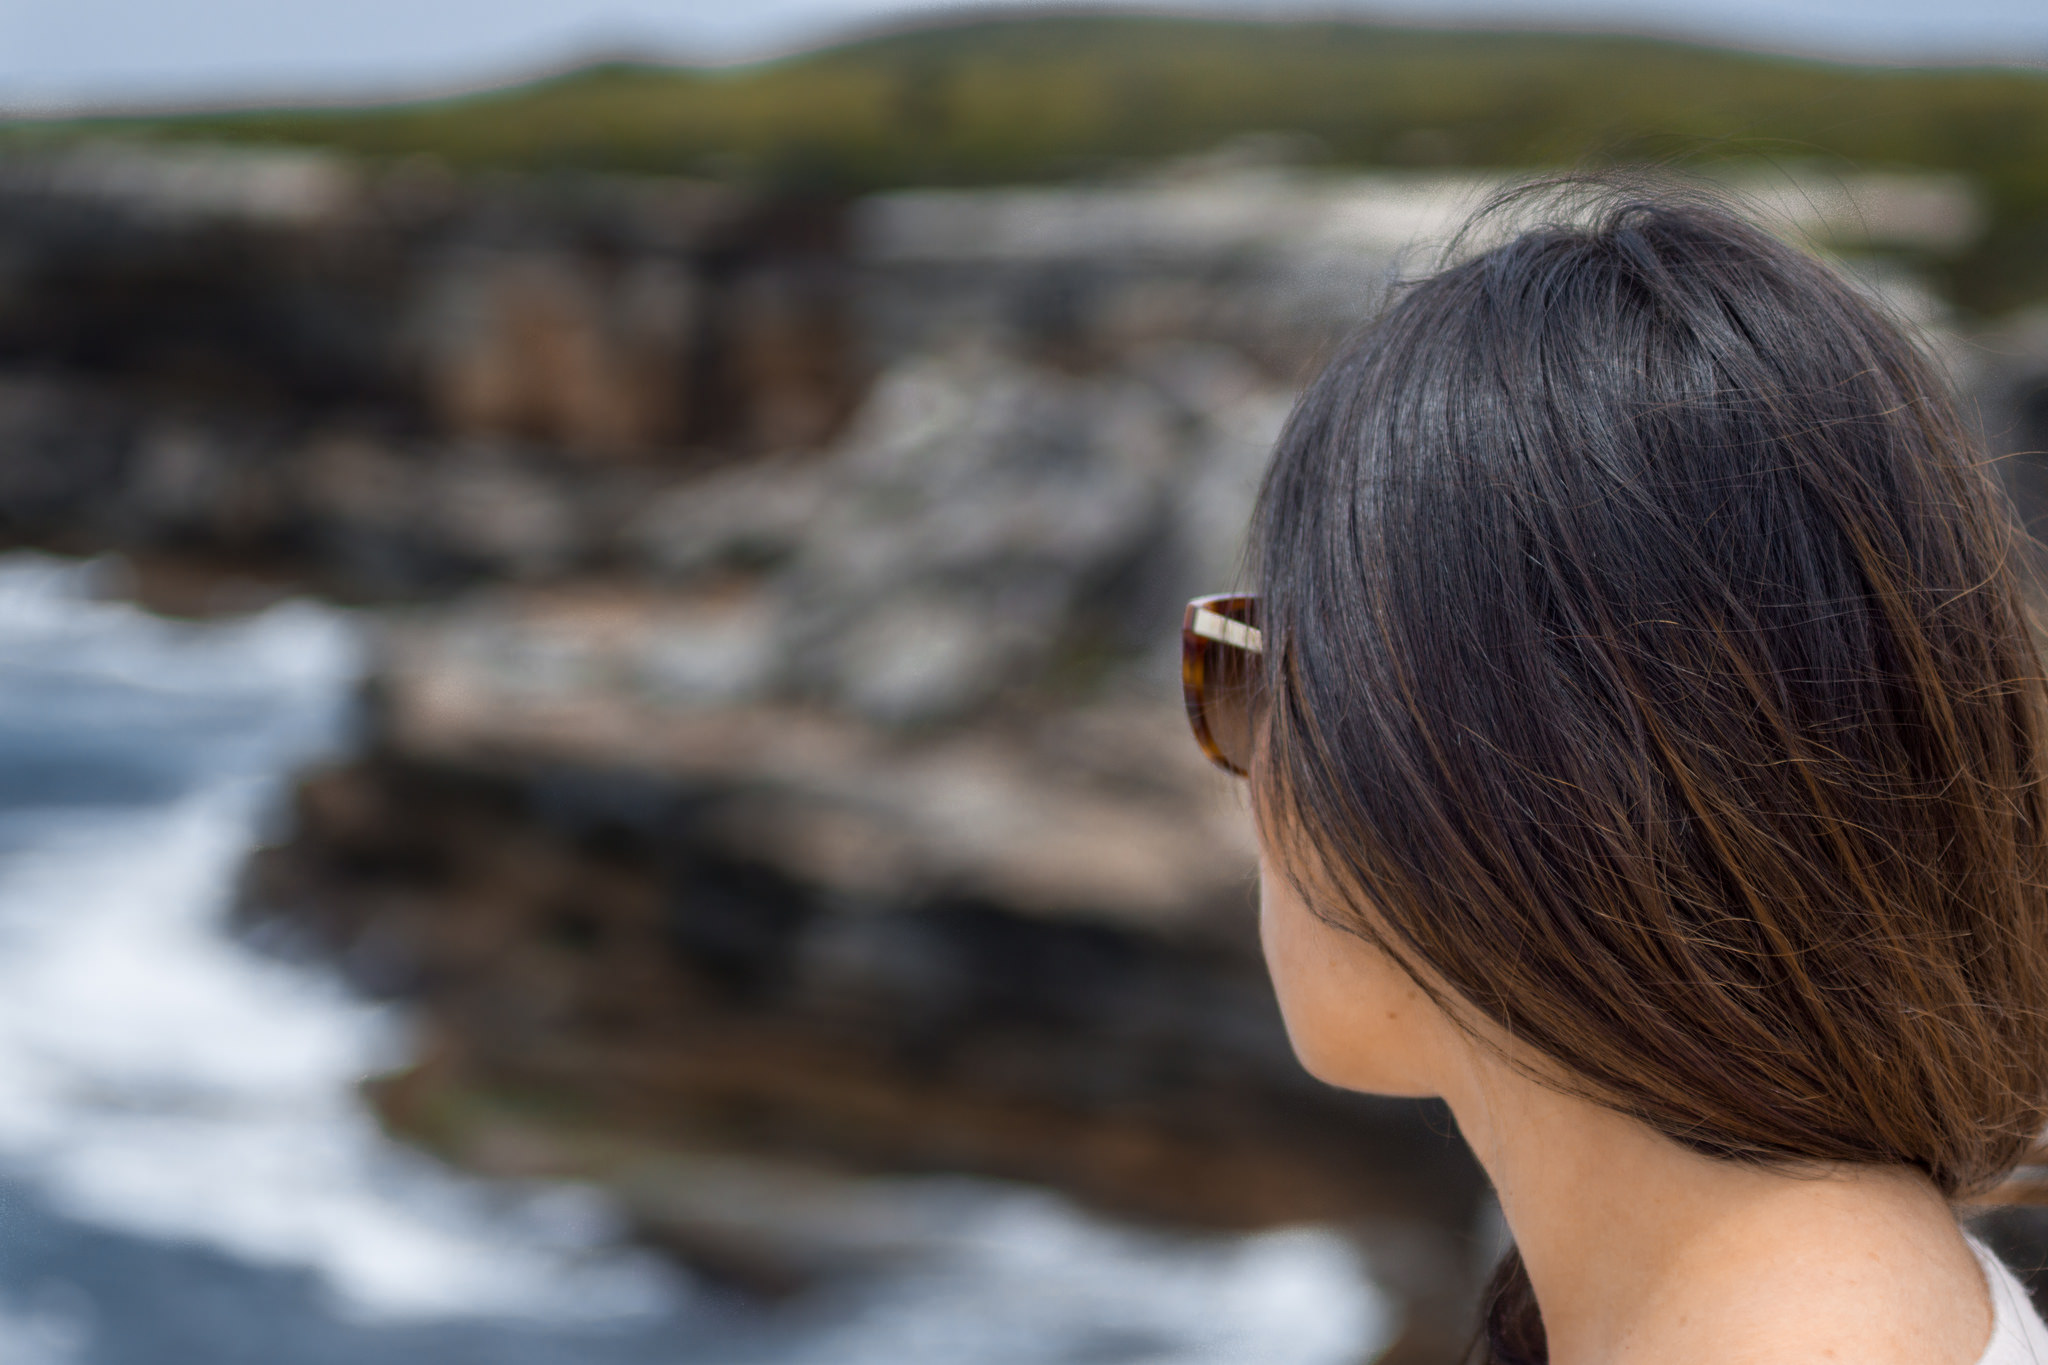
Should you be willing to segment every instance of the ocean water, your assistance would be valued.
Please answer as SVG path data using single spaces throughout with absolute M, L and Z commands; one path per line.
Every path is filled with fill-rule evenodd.
M 410 1042 L 403 1011 L 355 999 L 329 974 L 256 955 L 226 935 L 224 917 L 239 864 L 275 818 L 292 771 L 347 744 L 362 643 L 344 614 L 302 603 L 219 624 L 172 623 L 97 596 L 93 566 L 0 557 L 0 1365 L 351 1365 L 374 1362 L 552 1365 L 701 1362 L 705 1365 L 1051 1365 L 1055 1362 L 1261 1362 L 1265 1365 L 1356 1365 L 1392 1336 L 1395 1314 L 1343 1238 L 1313 1227 L 1238 1238 L 1167 1235 L 1094 1218 L 1046 1192 L 962 1179 L 878 1181 L 862 1195 L 916 1233 L 863 1268 L 775 1306 L 738 1302 L 623 1238 L 618 1214 L 598 1191 L 562 1184 L 507 1184 L 461 1175 L 384 1138 L 356 1095 L 360 1079 L 402 1062 Z

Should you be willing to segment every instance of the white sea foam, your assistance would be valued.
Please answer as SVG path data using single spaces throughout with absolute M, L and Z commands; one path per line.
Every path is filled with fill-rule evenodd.
M 887 1279 L 866 1284 L 851 1311 L 786 1357 L 790 1365 L 1026 1365 L 1070 1361 L 1171 1361 L 1178 1365 L 1353 1365 L 1390 1341 L 1396 1322 L 1393 1307 L 1374 1287 L 1347 1241 L 1326 1229 L 1298 1228 L 1239 1238 L 1194 1238 L 1142 1232 L 1086 1217 L 1052 1195 L 965 1182 L 932 1182 L 900 1187 L 897 1195 L 944 1228 L 929 1253 Z
M 305 1266 L 320 1273 L 345 1307 L 368 1315 L 513 1314 L 554 1320 L 656 1313 L 672 1306 L 675 1278 L 648 1256 L 615 1250 L 602 1201 L 567 1188 L 527 1193 L 454 1177 L 383 1138 L 355 1094 L 358 1082 L 404 1056 L 403 1022 L 391 1011 L 349 998 L 329 976 L 248 953 L 222 932 L 223 908 L 282 774 L 339 739 L 361 652 L 341 615 L 297 604 L 225 625 L 177 624 L 91 598 L 85 572 L 31 560 L 0 566 L 0 731 L 44 748 L 42 762 L 56 772 L 72 749 L 83 766 L 99 765 L 104 800 L 74 791 L 62 805 L 38 805 L 30 790 L 0 817 L 0 1043 L 0 1161 L 37 1181 L 61 1211 L 106 1227 L 203 1244 L 262 1263 Z

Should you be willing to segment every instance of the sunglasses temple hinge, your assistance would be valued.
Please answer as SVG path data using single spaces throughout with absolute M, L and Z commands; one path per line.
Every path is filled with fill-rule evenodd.
M 1253 653 L 1263 653 L 1263 640 L 1259 629 L 1204 608 L 1197 610 L 1190 628 L 1198 636 L 1244 649 Z

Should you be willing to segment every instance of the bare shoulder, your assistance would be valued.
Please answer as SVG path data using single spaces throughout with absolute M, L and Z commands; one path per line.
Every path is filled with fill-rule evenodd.
M 1795 1232 L 1788 1232 L 1782 1246 L 1761 1249 L 1725 1275 L 1673 1288 L 1660 1311 L 1647 1315 L 1616 1356 L 1623 1365 L 1800 1365 L 1839 1361 L 1865 1365 L 1979 1365 L 1992 1338 L 1996 1317 L 1992 1285 L 1962 1234 L 1910 1243 L 1848 1248 Z

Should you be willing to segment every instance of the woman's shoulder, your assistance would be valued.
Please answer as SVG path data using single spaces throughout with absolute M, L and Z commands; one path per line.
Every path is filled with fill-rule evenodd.
M 1971 1244 L 1985 1273 L 1994 1308 L 1994 1324 L 1991 1340 L 1977 1365 L 2048 1365 L 2048 1327 L 2033 1304 L 2025 1288 L 1996 1255 L 1974 1238 L 1970 1238 Z

